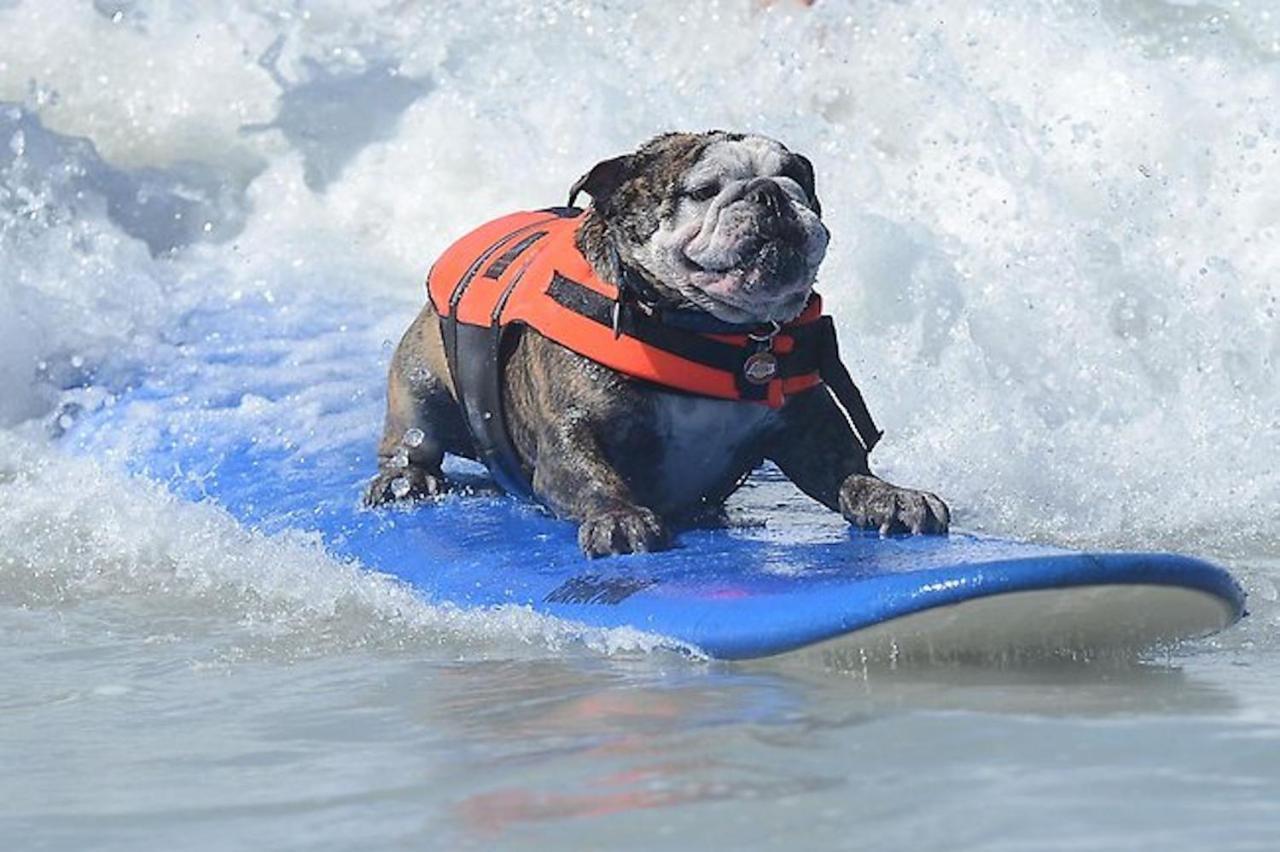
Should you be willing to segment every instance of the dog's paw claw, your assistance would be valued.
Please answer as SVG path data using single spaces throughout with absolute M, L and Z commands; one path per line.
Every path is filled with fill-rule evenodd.
M 580 525 L 578 537 L 580 546 L 584 553 L 591 557 L 640 552 L 647 552 L 664 549 L 668 543 L 668 533 L 660 518 L 651 510 L 640 507 L 620 507 L 601 511 L 588 516 Z
M 950 519 L 949 510 L 944 502 L 934 494 L 895 486 L 871 476 L 851 475 L 842 484 L 839 497 L 840 512 L 854 526 L 865 529 L 876 529 L 883 535 L 906 533 L 917 534 L 944 534 L 948 531 Z
M 444 478 L 417 467 L 405 467 L 405 468 L 381 470 L 370 482 L 364 493 L 364 504 L 369 507 L 375 507 L 397 502 L 417 500 L 437 496 L 445 491 L 445 483 Z

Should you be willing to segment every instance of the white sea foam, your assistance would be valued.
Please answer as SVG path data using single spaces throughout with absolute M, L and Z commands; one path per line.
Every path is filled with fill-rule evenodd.
M 1206 550 L 1275 549 L 1280 513 L 1280 201 L 1273 178 L 1280 166 L 1280 21 L 1266 0 L 1225 4 L 981 2 L 757 4 L 747 2 L 622 4 L 550 3 L 308 4 L 305 11 L 261 1 L 50 4 L 29 0 L 0 4 L 0 282 L 0 426 L 5 427 L 0 574 L 6 598 L 56 601 L 67 589 L 224 590 L 227 614 L 247 605 L 314 611 L 319 624 L 353 601 L 371 625 L 416 618 L 455 635 L 563 636 L 566 628 L 512 612 L 484 626 L 421 604 L 410 618 L 402 590 L 327 560 L 312 543 L 247 534 L 211 509 L 181 506 L 153 489 L 60 457 L 30 436 L 55 415 L 65 387 L 108 395 L 174 354 L 173 325 L 199 297 L 245 293 L 380 300 L 392 329 L 409 318 L 433 255 L 466 227 L 510 209 L 560 203 L 570 182 L 593 163 L 664 129 L 718 126 L 772 134 L 813 158 L 833 240 L 821 286 L 842 327 L 845 353 L 888 437 L 876 454 L 883 473 L 946 494 L 962 525 L 1067 542 Z
M 393 648 L 443 644 L 474 657 L 538 653 L 578 644 L 609 653 L 648 651 L 670 643 L 637 630 L 602 630 L 579 627 L 514 606 L 475 612 L 426 602 L 398 581 L 331 558 L 313 534 L 266 535 L 247 530 L 215 505 L 183 503 L 156 485 L 105 470 L 93 461 L 48 452 L 12 434 L 0 433 L 0 582 L 0 602 L 67 610 L 105 599 L 138 611 L 187 616 L 187 629 L 197 630 L 200 619 L 239 626 L 225 654 L 307 655 L 338 648 Z

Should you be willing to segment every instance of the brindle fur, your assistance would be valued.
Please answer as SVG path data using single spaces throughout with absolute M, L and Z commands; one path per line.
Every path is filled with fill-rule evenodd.
M 520 334 L 504 365 L 504 403 L 514 446 L 533 473 L 533 490 L 558 516 L 579 521 L 579 545 L 590 556 L 661 549 L 670 543 L 668 525 L 681 519 L 715 514 L 746 473 L 770 458 L 803 491 L 858 526 L 890 532 L 943 533 L 950 522 L 947 507 L 937 496 L 891 485 L 871 475 L 865 452 L 829 393 L 823 387 L 792 398 L 778 411 L 755 417 L 735 446 L 716 447 L 709 487 L 687 494 L 660 474 L 659 461 L 674 439 L 662 433 L 664 408 L 672 405 L 671 393 L 630 380 L 527 329 Z M 392 486 L 400 477 L 404 500 L 434 495 L 445 487 L 441 466 L 445 452 L 471 458 L 476 455 L 453 392 L 436 315 L 428 303 L 405 334 L 390 366 L 387 415 L 379 450 L 380 468 L 365 497 L 372 506 L 398 499 Z M 579 247 L 601 277 L 616 281 L 620 264 L 645 279 L 661 304 L 689 306 L 676 292 L 629 262 L 632 248 L 648 240 L 673 202 L 675 186 L 712 140 L 737 137 L 718 133 L 661 135 L 634 154 L 601 163 L 578 183 L 594 198 L 579 234 Z M 744 420 L 743 405 L 758 413 L 758 403 L 742 402 L 707 409 L 713 418 Z M 420 428 L 425 438 L 416 448 L 404 445 L 405 432 Z M 811 166 L 802 164 L 814 202 Z

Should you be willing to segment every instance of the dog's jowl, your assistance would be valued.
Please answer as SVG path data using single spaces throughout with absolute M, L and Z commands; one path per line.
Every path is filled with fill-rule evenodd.
M 892 485 L 870 474 L 867 456 L 880 434 L 839 357 L 832 322 L 813 287 L 828 244 L 811 163 L 776 141 L 758 136 L 711 132 L 662 134 L 632 153 L 599 163 L 573 185 L 570 204 L 584 191 L 592 200 L 586 211 L 570 206 L 514 214 L 479 227 L 444 253 L 428 276 L 428 303 L 406 333 L 392 360 L 379 471 L 367 490 L 369 504 L 434 495 L 447 487 L 441 468 L 445 452 L 483 461 L 504 489 L 539 501 L 558 515 L 578 522 L 581 549 L 593 556 L 667 547 L 671 523 L 715 514 L 748 471 L 771 459 L 800 489 L 858 526 L 889 532 L 944 533 L 950 520 L 947 506 L 935 495 Z

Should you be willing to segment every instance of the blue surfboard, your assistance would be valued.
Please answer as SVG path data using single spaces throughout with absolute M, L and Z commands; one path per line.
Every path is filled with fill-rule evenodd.
M 189 311 L 148 369 L 111 397 L 72 391 L 62 421 L 77 421 L 62 439 L 68 447 L 160 482 L 187 500 L 217 502 L 243 524 L 265 532 L 314 531 L 334 555 L 398 578 L 430 600 L 470 608 L 514 605 L 600 628 L 628 627 L 665 637 L 671 645 L 725 660 L 816 656 L 828 662 L 996 654 L 1071 654 L 1134 650 L 1218 631 L 1242 617 L 1245 595 L 1227 572 L 1196 558 L 1153 553 L 1084 553 L 955 532 L 949 536 L 885 538 L 849 529 L 840 518 L 797 493 L 775 470 L 763 469 L 734 497 L 730 527 L 681 531 L 671 551 L 590 561 L 577 550 L 575 527 L 493 491 L 477 465 L 450 459 L 445 469 L 465 492 L 409 507 L 370 511 L 360 505 L 361 488 L 374 471 L 389 344 L 405 323 L 355 303 L 312 301 L 298 305 L 250 295 L 229 304 L 218 299 Z

